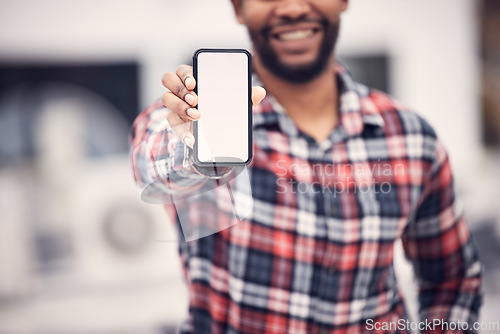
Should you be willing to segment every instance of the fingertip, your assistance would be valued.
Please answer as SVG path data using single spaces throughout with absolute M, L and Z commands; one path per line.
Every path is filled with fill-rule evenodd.
M 189 93 L 185 95 L 184 99 L 189 105 L 194 106 L 196 101 L 196 99 L 194 95 L 190 93 Z
M 190 108 L 186 110 L 187 115 L 196 120 L 200 117 L 200 114 L 198 110 L 194 108 Z
M 193 78 L 189 76 L 185 79 L 185 85 L 188 90 L 190 90 L 194 89 L 194 78 Z
M 262 98 L 264 98 L 267 94 L 267 92 L 264 87 L 260 86 L 256 86 L 254 87 L 258 90 L 257 91 L 261 92 L 259 93 L 262 94 Z
M 186 135 L 183 139 L 184 144 L 190 147 L 191 148 L 193 148 L 194 143 L 194 139 L 192 135 Z
M 267 93 L 265 89 L 263 87 L 259 86 L 254 86 L 252 89 L 252 99 L 253 105 L 256 105 L 260 103 L 265 97 Z

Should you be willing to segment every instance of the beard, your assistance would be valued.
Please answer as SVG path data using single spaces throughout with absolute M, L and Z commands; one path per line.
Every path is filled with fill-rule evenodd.
M 248 29 L 249 34 L 254 46 L 255 50 L 259 57 L 264 67 L 271 73 L 280 78 L 293 83 L 307 83 L 320 75 L 325 69 L 334 50 L 338 36 L 339 28 L 339 21 L 333 23 L 322 19 L 321 23 L 324 33 L 316 59 L 309 63 L 295 66 L 286 64 L 281 61 L 276 53 L 272 48 L 269 43 L 271 27 L 267 26 L 260 30 L 252 30 Z M 303 21 L 297 21 L 296 23 L 305 22 Z

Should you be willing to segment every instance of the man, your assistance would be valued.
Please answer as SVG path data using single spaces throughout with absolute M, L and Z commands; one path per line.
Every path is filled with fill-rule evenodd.
M 425 120 L 385 94 L 356 83 L 343 65 L 336 60 L 333 52 L 339 29 L 340 16 L 348 7 L 348 0 L 232 0 L 237 20 L 247 27 L 253 46 L 254 83 L 260 83 L 267 91 L 267 97 L 262 87 L 254 87 L 252 99 L 254 104 L 254 158 L 249 167 L 253 212 L 249 218 L 217 233 L 192 241 L 180 243 L 180 251 L 190 295 L 189 319 L 184 328 L 188 333 L 406 333 L 409 328 L 401 295 L 397 289 L 393 267 L 393 245 L 401 238 L 406 255 L 413 265 L 419 285 L 420 322 L 417 326 L 424 332 L 470 333 L 481 303 L 481 267 L 461 208 L 456 201 L 450 164 L 445 148 Z M 191 67 L 182 64 L 175 73 L 164 74 L 162 81 L 168 91 L 158 103 L 145 110 L 135 121 L 132 134 L 132 161 L 137 182 L 142 188 L 153 181 L 164 185 L 168 195 L 196 187 L 205 173 L 189 163 L 190 152 L 194 139 L 186 124 L 203 117 L 196 108 L 195 82 Z M 453 330 L 425 325 L 438 319 L 451 324 Z M 177 220 L 180 208 L 167 204 L 172 219 Z M 222 207 L 216 218 L 222 222 L 228 217 Z M 200 222 L 211 215 L 191 215 Z

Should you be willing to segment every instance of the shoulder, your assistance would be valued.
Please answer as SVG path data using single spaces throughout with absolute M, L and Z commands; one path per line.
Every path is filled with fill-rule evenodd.
M 361 84 L 357 84 L 361 103 L 361 112 L 364 117 L 369 117 L 372 115 L 378 115 L 383 119 L 385 136 L 417 135 L 416 134 L 430 138 L 437 139 L 437 134 L 435 130 L 425 118 L 417 112 L 399 101 L 390 95 L 377 89 L 371 88 Z
M 422 159 L 431 163 L 444 160 L 447 154 L 446 149 L 432 126 L 422 115 L 408 107 L 390 95 L 379 90 L 360 85 L 358 90 L 360 94 L 361 108 L 362 117 L 366 119 L 373 118 L 378 118 L 382 120 L 383 136 L 387 151 L 390 156 L 407 159 Z

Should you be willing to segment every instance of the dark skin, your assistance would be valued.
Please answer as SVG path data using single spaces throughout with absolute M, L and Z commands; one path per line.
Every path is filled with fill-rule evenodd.
M 298 128 L 312 137 L 318 142 L 320 142 L 327 138 L 338 121 L 337 112 L 337 87 L 333 73 L 330 71 L 325 71 L 321 76 L 306 84 L 290 84 L 279 79 L 271 74 L 264 68 L 259 68 L 255 65 L 256 71 L 261 79 L 265 87 L 269 87 L 268 89 L 283 106 Z M 254 64 L 258 62 L 254 60 Z
M 264 42 L 273 50 L 281 63 L 291 68 L 305 66 L 315 60 L 318 56 L 321 42 L 325 33 L 318 21 L 323 20 L 337 24 L 341 13 L 347 9 L 348 0 L 291 0 L 271 1 L 249 0 L 231 0 L 238 22 L 257 34 L 257 40 L 253 40 L 253 67 L 263 84 L 282 105 L 298 127 L 319 142 L 327 138 L 332 130 L 338 122 L 337 98 L 338 96 L 335 75 L 331 69 L 334 61 L 334 53 L 329 57 L 328 64 L 318 76 L 306 82 L 291 82 L 276 75 L 264 65 L 255 49 Z M 200 118 L 200 113 L 194 108 L 197 104 L 197 98 L 194 92 L 195 84 L 192 67 L 185 65 L 180 65 L 175 73 L 166 73 L 161 80 L 163 84 L 169 91 L 162 96 L 163 104 L 170 109 L 167 119 L 175 132 L 187 145 L 192 147 L 194 139 L 189 129 L 189 123 Z M 265 90 L 261 87 L 252 87 L 252 101 L 255 106 L 265 97 Z M 259 33 L 263 27 L 270 27 L 268 33 L 260 39 Z

